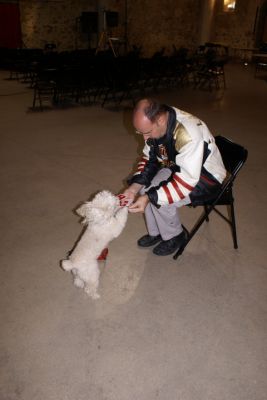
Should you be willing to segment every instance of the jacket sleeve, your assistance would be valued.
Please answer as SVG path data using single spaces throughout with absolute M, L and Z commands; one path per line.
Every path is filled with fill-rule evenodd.
M 155 150 L 153 145 L 149 145 L 146 142 L 143 151 L 143 155 L 140 159 L 138 163 L 136 172 L 131 176 L 127 184 L 138 183 L 147 187 L 151 184 L 151 181 L 158 171 L 160 167 L 159 161 L 158 161 Z
M 159 186 L 150 188 L 147 193 L 151 202 L 155 205 L 165 205 L 180 201 L 190 194 L 199 181 L 203 162 L 204 144 L 202 139 L 191 140 L 182 147 L 176 157 L 175 161 L 179 171 L 174 172 L 167 181 L 161 182 Z

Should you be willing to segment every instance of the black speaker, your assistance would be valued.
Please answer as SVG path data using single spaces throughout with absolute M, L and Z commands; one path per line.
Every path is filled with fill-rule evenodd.
M 98 31 L 98 12 L 82 12 L 80 19 L 81 25 L 81 29 L 82 33 L 97 33 Z
M 118 12 L 108 11 L 106 11 L 106 21 L 107 27 L 113 28 L 111 27 L 117 27 L 118 25 Z

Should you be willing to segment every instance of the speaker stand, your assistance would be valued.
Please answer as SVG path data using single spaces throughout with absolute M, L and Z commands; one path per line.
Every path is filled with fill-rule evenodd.
M 97 54 L 99 51 L 104 50 L 108 47 L 110 48 L 115 58 L 117 55 L 114 48 L 111 38 L 108 36 L 107 31 L 103 30 L 100 36 L 99 42 L 98 43 L 95 54 Z

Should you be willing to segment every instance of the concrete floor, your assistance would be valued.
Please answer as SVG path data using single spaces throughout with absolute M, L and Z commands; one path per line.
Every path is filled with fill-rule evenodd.
M 26 112 L 32 101 L 32 91 L 20 82 L 4 80 L 9 74 L 3 70 L 0 74 L 1 151 L 1 208 L 2 245 L 0 271 L 1 275 L 0 400 L 267 400 L 266 296 L 267 292 L 266 246 L 266 163 L 267 133 L 266 126 L 267 81 L 253 78 L 253 69 L 239 65 L 228 65 L 226 73 L 228 87 L 224 95 L 189 89 L 169 90 L 158 94 L 158 98 L 195 114 L 206 122 L 214 134 L 222 134 L 244 145 L 249 151 L 249 157 L 235 184 L 236 209 L 239 249 L 234 251 L 229 227 L 215 214 L 176 262 L 170 257 L 156 257 L 149 249 L 139 250 L 135 242 L 145 231 L 142 215 L 130 215 L 124 233 L 109 246 L 109 257 L 102 269 L 100 291 L 101 299 L 93 302 L 81 291 L 73 286 L 71 276 L 59 268 L 59 261 L 72 246 L 81 231 L 79 220 L 72 210 L 96 191 L 107 189 L 119 193 L 141 147 L 132 131 L 130 108 L 102 109 L 98 106 L 36 112 Z M 200 211 L 183 208 L 182 215 L 184 224 L 190 227 Z

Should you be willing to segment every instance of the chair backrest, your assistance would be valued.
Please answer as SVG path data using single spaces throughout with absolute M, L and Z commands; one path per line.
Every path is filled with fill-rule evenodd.
M 245 162 L 248 155 L 248 151 L 242 146 L 233 142 L 230 140 L 222 136 L 216 136 L 215 139 L 216 144 L 221 154 L 225 168 L 231 174 L 233 179 L 234 179 L 237 174 Z

